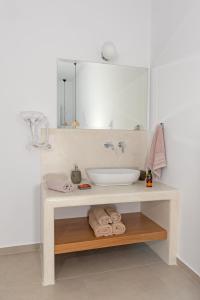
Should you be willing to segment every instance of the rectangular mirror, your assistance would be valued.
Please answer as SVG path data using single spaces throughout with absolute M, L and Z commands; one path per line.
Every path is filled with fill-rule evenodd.
M 60 59 L 57 66 L 58 72 L 57 76 L 58 100 L 58 127 L 89 129 L 143 129 L 147 128 L 148 98 L 148 69 L 146 68 L 123 66 L 101 63 L 96 63 L 64 60 Z

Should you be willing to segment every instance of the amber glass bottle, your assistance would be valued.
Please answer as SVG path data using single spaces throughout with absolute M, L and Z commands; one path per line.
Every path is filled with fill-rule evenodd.
M 146 187 L 152 187 L 153 185 L 153 178 L 151 170 L 149 169 L 147 173 L 146 180 Z

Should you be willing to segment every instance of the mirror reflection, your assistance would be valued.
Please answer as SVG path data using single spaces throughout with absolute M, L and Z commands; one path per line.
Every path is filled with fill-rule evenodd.
M 148 70 L 145 68 L 120 66 L 102 63 L 97 63 L 74 61 L 58 60 L 58 74 L 57 78 L 58 98 L 58 127 L 65 127 L 67 128 L 76 127 L 88 129 L 124 129 L 147 128 L 148 87 Z

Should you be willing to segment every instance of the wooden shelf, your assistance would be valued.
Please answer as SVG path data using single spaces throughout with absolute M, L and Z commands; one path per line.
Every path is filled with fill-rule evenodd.
M 102 248 L 123 245 L 150 241 L 157 240 L 165 240 L 167 237 L 167 233 L 165 229 L 164 229 L 141 213 L 128 213 L 122 215 L 122 220 L 126 227 L 126 232 L 122 235 L 106 237 L 96 238 L 93 232 L 88 223 L 88 219 L 85 217 L 81 218 L 63 219 L 59 220 L 55 220 L 55 254 L 74 252 L 92 249 Z

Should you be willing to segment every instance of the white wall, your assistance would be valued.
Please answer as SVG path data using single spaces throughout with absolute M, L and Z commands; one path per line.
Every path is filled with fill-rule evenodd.
M 147 67 L 149 63 L 149 0 L 69 0 L 34 0 L 30 1 L 22 0 L 1 0 L 0 5 L 0 34 L 1 38 L 0 57 L 0 92 L 1 106 L 0 129 L 1 144 L 0 149 L 1 186 L 0 193 L 1 204 L 0 215 L 1 224 L 0 229 L 0 247 L 39 242 L 39 190 L 38 185 L 40 181 L 39 156 L 37 152 L 29 152 L 24 148 L 27 141 L 27 130 L 18 115 L 21 110 L 38 110 L 43 112 L 49 117 L 51 127 L 56 126 L 56 58 L 62 58 L 77 59 L 93 61 L 100 61 L 100 49 L 104 41 L 111 40 L 115 43 L 119 54 L 118 64 L 141 66 Z
M 200 22 L 199 14 L 200 10 L 200 2 L 196 0 L 152 0 L 152 96 L 152 103 L 151 112 L 152 126 L 156 123 L 162 121 L 165 123 L 166 142 L 168 162 L 168 166 L 163 176 L 162 180 L 167 183 L 175 186 L 180 189 L 181 193 L 180 210 L 180 234 L 178 255 L 180 259 L 200 275 L 200 237 L 199 239 L 200 221 L 199 215 L 200 209 L 199 176 L 200 160 L 200 50 L 200 36 L 199 34 Z

